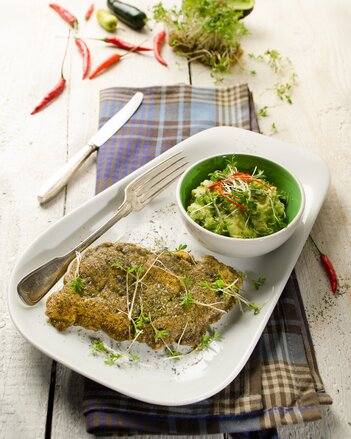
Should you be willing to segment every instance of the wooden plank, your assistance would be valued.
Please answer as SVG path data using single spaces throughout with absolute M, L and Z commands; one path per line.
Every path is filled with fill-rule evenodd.
M 66 121 L 67 93 L 43 112 L 33 116 L 29 114 L 36 104 L 58 80 L 65 42 L 54 37 L 56 33 L 61 32 L 61 24 L 48 10 L 47 4 L 37 0 L 20 4 L 5 0 L 2 4 L 0 36 L 2 43 L 2 54 L 0 92 L 1 113 L 0 117 L 1 133 L 0 139 L 1 191 L 0 215 L 1 219 L 0 237 L 4 251 L 0 254 L 0 271 L 3 294 L 0 298 L 0 334 L 3 341 L 0 357 L 0 438 L 44 438 L 46 420 L 48 392 L 50 382 L 51 360 L 33 347 L 21 337 L 11 322 L 6 305 L 6 292 L 11 272 L 17 259 L 28 245 L 53 222 L 61 217 L 63 208 L 63 197 L 59 197 L 54 204 L 41 209 L 36 200 L 36 193 L 44 178 L 61 162 L 65 161 L 65 150 L 59 146 L 66 143 L 65 131 Z

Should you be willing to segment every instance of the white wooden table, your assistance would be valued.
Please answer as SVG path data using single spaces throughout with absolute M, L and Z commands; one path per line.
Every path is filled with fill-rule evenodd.
M 101 88 L 113 86 L 142 86 L 183 82 L 207 86 L 214 85 L 208 69 L 198 65 L 189 66 L 185 60 L 175 56 L 168 47 L 164 47 L 164 56 L 169 62 L 169 68 L 164 68 L 150 56 L 131 55 L 112 70 L 92 81 L 81 81 L 81 59 L 74 44 L 70 46 L 65 65 L 67 88 L 57 101 L 35 116 L 29 115 L 35 104 L 58 81 L 65 44 L 68 26 L 48 6 L 48 2 L 41 0 L 23 1 L 2 0 L 0 18 L 1 63 L 0 78 L 0 145 L 1 181 L 0 226 L 1 240 L 0 266 L 2 293 L 0 300 L 0 438 L 88 438 L 81 412 L 82 378 L 59 364 L 53 367 L 53 362 L 25 341 L 14 328 L 7 311 L 6 296 L 10 273 L 18 257 L 39 234 L 68 212 L 94 196 L 95 168 L 94 158 L 90 159 L 62 193 L 45 207 L 38 206 L 36 194 L 43 181 L 83 145 L 96 130 L 98 121 L 98 93 Z M 323 420 L 309 424 L 280 429 L 281 438 L 319 438 L 342 439 L 351 437 L 351 318 L 350 266 L 351 236 L 351 148 L 351 3 L 347 0 L 257 0 L 255 11 L 245 20 L 251 34 L 242 41 L 245 52 L 261 53 L 268 49 L 276 49 L 292 60 L 300 81 L 293 94 L 293 105 L 278 105 L 270 109 L 270 117 L 260 120 L 263 133 L 270 133 L 273 121 L 279 129 L 275 136 L 283 140 L 300 145 L 319 154 L 329 165 L 332 176 L 332 183 L 327 198 L 313 229 L 313 237 L 334 262 L 340 280 L 340 294 L 333 298 L 327 278 L 311 243 L 307 241 L 296 268 L 321 372 L 327 390 L 333 398 L 335 404 L 324 410 Z M 224 84 L 248 82 L 253 91 L 258 109 L 272 101 L 273 74 L 263 65 L 253 65 L 247 61 L 249 67 L 257 70 L 256 77 L 238 68 L 224 80 Z M 81 18 L 90 4 L 89 0 L 62 0 L 61 4 Z M 80 34 L 84 36 L 106 36 L 94 17 L 87 23 L 82 22 Z M 114 49 L 105 47 L 103 43 L 90 41 L 94 66 Z M 125 40 L 152 43 L 152 32 L 145 31 L 142 35 L 129 30 L 120 34 Z M 129 0 L 147 11 L 153 1 Z M 105 8 L 105 0 L 95 0 L 96 8 Z

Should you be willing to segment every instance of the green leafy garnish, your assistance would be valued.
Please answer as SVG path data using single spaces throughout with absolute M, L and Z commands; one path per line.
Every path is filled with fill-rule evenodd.
M 249 58 L 267 63 L 272 69 L 276 73 L 278 73 L 292 65 L 291 60 L 287 57 L 282 56 L 278 50 L 272 49 L 268 49 L 262 54 L 256 55 L 252 53 L 248 54 Z
M 207 282 L 204 282 L 200 285 L 205 289 L 209 289 L 217 292 L 222 295 L 228 295 L 234 297 L 238 302 L 241 309 L 243 311 L 242 304 L 246 305 L 246 307 L 254 311 L 255 316 L 260 312 L 261 306 L 252 302 L 250 302 L 243 296 L 239 293 L 237 283 L 238 278 L 233 282 L 229 284 L 220 278 L 215 281 L 211 283 Z
M 183 281 L 184 285 L 189 286 L 193 285 L 194 284 L 194 280 L 186 277 L 182 279 L 184 280 Z
M 91 342 L 91 347 L 94 352 L 102 352 L 105 358 L 104 362 L 105 364 L 110 366 L 114 365 L 117 360 L 123 357 L 123 354 L 114 352 L 109 348 L 106 347 L 103 342 L 99 339 L 93 339 Z
M 173 359 L 179 361 L 182 355 L 177 349 L 174 349 L 170 347 L 168 347 L 168 357 Z
M 207 349 L 212 342 L 217 340 L 217 341 L 221 340 L 222 337 L 221 334 L 217 333 L 214 328 L 210 328 L 208 332 L 208 334 L 203 335 L 201 342 L 199 344 L 196 349 L 198 350 L 202 350 Z
M 254 285 L 257 291 L 261 286 L 263 286 L 265 284 L 266 280 L 266 278 L 264 277 L 259 277 L 255 282 L 254 280 Z
M 140 356 L 134 353 L 130 352 L 129 351 L 129 356 L 131 361 L 136 361 L 140 360 Z
M 141 331 L 145 323 L 149 323 L 150 322 L 150 318 L 144 315 L 142 311 L 141 311 L 139 315 L 136 319 L 132 320 L 135 330 L 135 332 Z
M 169 332 L 165 329 L 158 329 L 154 327 L 155 334 L 154 337 L 155 342 L 161 340 L 169 335 Z
M 268 106 L 263 106 L 265 107 L 260 108 L 257 113 L 259 115 L 257 116 L 266 117 L 268 116 Z
M 105 359 L 104 363 L 110 366 L 114 365 L 117 360 L 123 357 L 123 355 L 121 354 L 109 353 L 107 358 Z
M 277 129 L 276 123 L 274 121 L 271 125 L 271 133 L 270 133 L 271 135 L 277 133 L 278 130 Z
M 96 339 L 92 340 L 91 346 L 94 351 L 101 351 L 105 352 L 108 350 L 105 347 L 103 342 L 99 339 Z
M 279 51 L 275 50 L 266 50 L 263 54 L 257 55 L 250 53 L 249 58 L 267 63 L 279 79 L 279 81 L 275 83 L 273 87 L 279 99 L 288 103 L 291 104 L 293 103 L 292 98 L 293 87 L 297 84 L 297 75 L 293 70 L 292 72 L 293 66 L 291 60 L 287 57 L 282 56 Z M 263 117 L 267 116 L 266 111 L 268 107 L 264 107 L 258 111 L 258 114 Z M 286 81 L 282 79 L 283 72 L 285 77 L 289 76 Z
M 77 278 L 71 280 L 70 284 L 74 291 L 78 293 L 82 293 L 84 289 L 84 286 L 85 280 L 83 279 L 79 276 L 75 277 Z
M 187 246 L 186 244 L 180 244 L 174 251 L 176 252 L 184 250 L 188 247 Z
M 186 307 L 195 303 L 195 301 L 191 293 L 187 292 L 186 294 L 181 297 L 181 299 L 180 304 L 185 307 Z
M 129 274 L 133 274 L 136 276 L 138 276 L 144 272 L 145 270 L 144 266 L 140 264 L 136 264 L 131 266 L 124 265 L 121 261 L 117 260 L 111 264 L 111 267 L 120 269 L 124 271 Z
M 129 274 L 133 274 L 138 277 L 139 276 L 145 271 L 145 269 L 143 265 L 139 264 L 136 264 L 131 266 L 126 268 L 126 269 Z
M 291 95 L 293 88 L 296 84 L 297 80 L 297 76 L 296 73 L 293 73 L 286 82 L 279 82 L 274 84 L 274 88 L 280 100 L 283 100 L 290 104 L 292 104 L 293 103 Z
M 123 265 L 121 261 L 117 260 L 115 260 L 112 264 L 111 262 L 111 267 L 115 268 L 119 268 L 120 269 L 125 270 L 125 266 Z

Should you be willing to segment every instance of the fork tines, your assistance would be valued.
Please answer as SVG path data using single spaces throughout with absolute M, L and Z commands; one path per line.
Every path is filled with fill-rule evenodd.
M 134 207 L 139 209 L 144 206 L 179 177 L 184 170 L 188 162 L 185 161 L 185 158 L 181 151 L 165 159 L 138 177 L 127 186 L 126 192 L 133 193 L 133 198 L 139 205 L 137 207 L 134 203 Z

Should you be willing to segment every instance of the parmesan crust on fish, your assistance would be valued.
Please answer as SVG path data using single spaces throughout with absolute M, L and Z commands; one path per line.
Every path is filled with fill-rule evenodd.
M 105 243 L 90 249 L 75 262 L 65 277 L 62 289 L 52 294 L 47 300 L 46 311 L 50 323 L 61 332 L 74 325 L 95 331 L 101 330 L 117 341 L 132 340 L 137 336 L 138 342 L 144 342 L 154 349 L 176 342 L 182 345 L 196 346 L 200 343 L 208 328 L 238 303 L 238 298 L 233 294 L 227 293 L 225 288 L 215 288 L 219 281 L 224 285 L 229 285 L 237 291 L 241 288 L 243 280 L 240 273 L 209 255 L 195 261 L 190 252 L 164 250 L 155 252 L 131 243 Z

